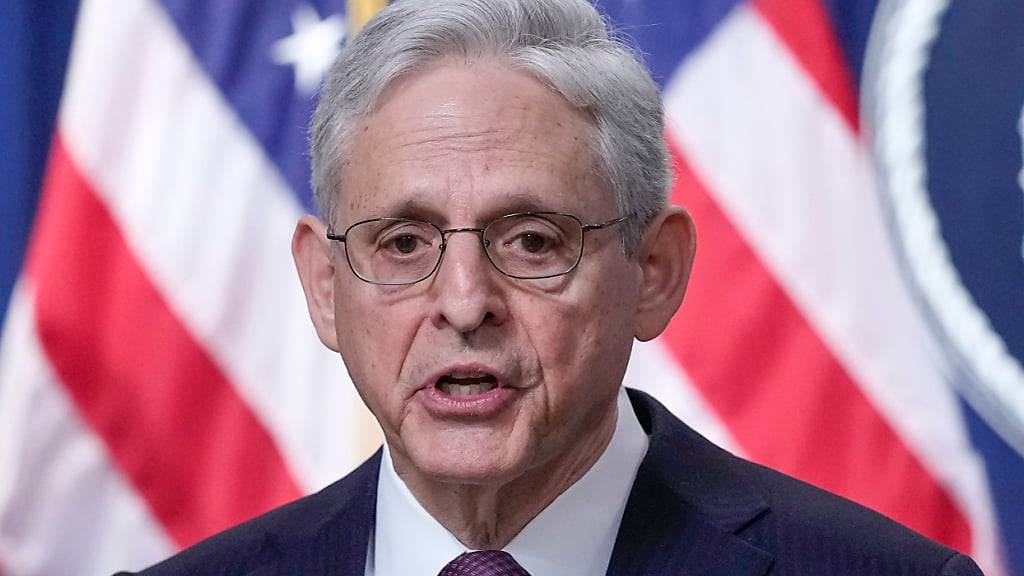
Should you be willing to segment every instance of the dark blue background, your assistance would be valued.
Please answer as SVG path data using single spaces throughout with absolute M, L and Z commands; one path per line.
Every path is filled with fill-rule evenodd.
M 933 205 L 939 217 L 942 233 L 962 280 L 1017 359 L 1024 359 L 1024 256 L 1021 249 L 1024 238 L 1024 193 L 1018 181 L 1023 158 L 1018 124 L 1024 104 L 1024 3 L 1017 0 L 961 0 L 950 5 L 926 75 L 928 187 Z
M 36 205 L 42 175 L 62 86 L 73 26 L 78 4 L 77 0 L 50 0 L 46 2 L 31 0 L 5 0 L 0 7 L 0 320 L 4 317 L 11 290 L 18 275 Z
M 1021 137 L 1017 128 L 1024 103 L 1024 4 L 1017 0 L 955 0 L 945 15 L 926 75 L 926 152 L 931 202 L 939 218 L 943 239 L 965 286 L 1018 361 L 1024 361 L 1024 257 L 1021 253 L 1024 230 L 1024 193 L 1017 181 L 1022 162 Z M 999 522 L 1007 544 L 1006 556 L 1016 575 L 1024 571 L 1024 460 L 988 427 L 974 411 L 964 406 L 973 441 L 985 455 Z

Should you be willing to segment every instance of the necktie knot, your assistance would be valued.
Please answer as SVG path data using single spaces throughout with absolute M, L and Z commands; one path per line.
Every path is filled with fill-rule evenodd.
M 485 550 L 481 551 L 463 553 L 447 564 L 440 572 L 438 576 L 530 576 L 528 572 L 516 562 L 514 558 L 506 552 L 498 550 Z

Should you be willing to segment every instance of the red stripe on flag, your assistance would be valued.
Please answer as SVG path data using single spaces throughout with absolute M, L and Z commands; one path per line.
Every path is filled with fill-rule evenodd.
M 36 315 L 42 347 L 81 414 L 106 444 L 113 459 L 142 496 L 173 539 L 182 547 L 301 495 L 275 443 L 201 345 L 187 331 L 140 267 L 108 210 L 76 167 L 59 137 L 54 142 L 38 218 L 28 258 L 28 269 L 36 289 Z
M 777 33 L 801 65 L 844 118 L 855 133 L 859 130 L 858 108 L 850 71 L 830 19 L 820 0 L 755 0 L 754 6 Z
M 699 250 L 685 304 L 663 335 L 671 350 L 741 446 L 754 460 L 866 505 L 958 550 L 971 551 L 971 531 L 967 520 L 943 486 L 933 478 L 864 395 L 716 203 L 677 149 L 672 149 L 678 178 L 672 201 L 688 207 L 698 226 Z

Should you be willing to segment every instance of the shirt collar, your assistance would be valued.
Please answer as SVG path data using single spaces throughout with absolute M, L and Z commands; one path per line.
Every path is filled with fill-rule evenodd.
M 620 523 L 636 473 L 646 453 L 649 441 L 635 414 L 624 389 L 620 389 L 617 401 L 618 413 L 615 431 L 603 454 L 585 474 L 542 511 L 504 548 L 533 576 L 580 576 L 606 573 Z M 434 576 L 451 560 L 468 549 L 422 508 L 395 471 L 388 449 L 385 445 L 378 483 L 376 525 L 368 554 L 366 575 L 371 576 L 410 576 L 419 574 Z

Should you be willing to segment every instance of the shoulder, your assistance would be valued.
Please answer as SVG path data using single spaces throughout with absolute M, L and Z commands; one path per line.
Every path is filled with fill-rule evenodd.
M 353 531 L 363 527 L 369 530 L 372 520 L 380 458 L 379 452 L 350 474 L 320 491 L 274 509 L 253 519 L 212 536 L 139 573 L 140 576 L 162 576 L 211 575 L 226 576 L 247 574 L 275 561 L 292 542 L 311 539 L 327 524 L 344 523 L 353 525 Z M 126 576 L 130 573 L 119 573 Z
M 689 510 L 698 512 L 712 525 L 722 529 L 772 557 L 772 574 L 812 574 L 977 575 L 982 574 L 970 559 L 870 509 L 769 468 L 739 458 L 712 444 L 673 416 L 655 400 L 646 394 L 629 391 L 640 422 L 652 437 L 645 465 L 649 468 L 643 476 L 645 482 L 661 484 Z
M 770 507 L 761 520 L 745 528 L 740 535 L 753 544 L 772 548 L 775 552 L 775 571 L 780 574 L 804 574 L 812 565 L 824 573 L 981 575 L 971 559 L 892 520 L 863 506 L 765 467 L 737 459 L 737 467 L 745 472 L 764 496 Z M 848 566 L 859 566 L 857 571 L 848 570 Z

